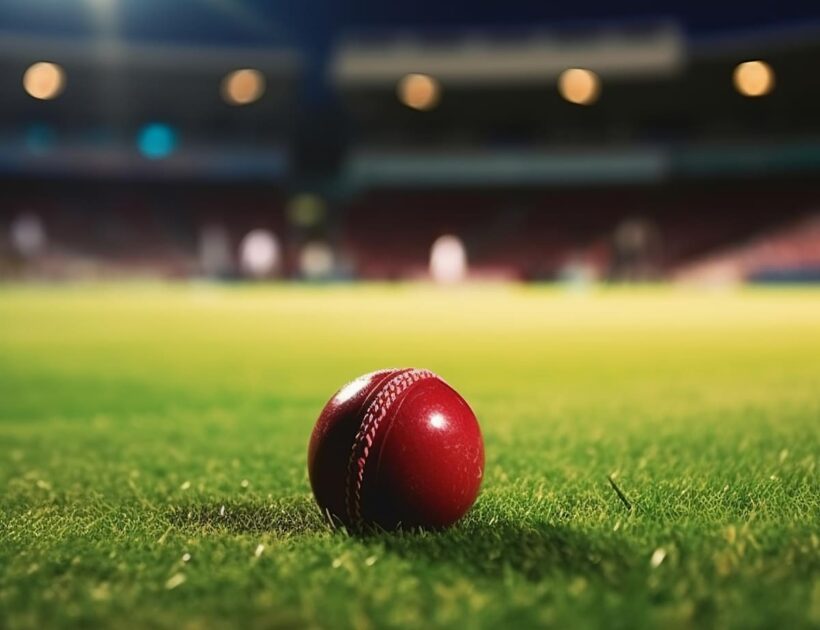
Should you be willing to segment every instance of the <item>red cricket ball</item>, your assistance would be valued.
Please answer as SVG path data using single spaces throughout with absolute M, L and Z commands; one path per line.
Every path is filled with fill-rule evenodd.
M 441 528 L 454 523 L 468 511 L 476 498 L 483 474 L 484 462 L 483 441 L 475 415 L 463 398 L 437 375 L 424 369 L 387 369 L 364 375 L 341 388 L 325 406 L 313 430 L 308 451 L 309 476 L 315 497 L 321 509 L 334 520 L 356 530 L 373 525 L 388 529 L 415 527 Z

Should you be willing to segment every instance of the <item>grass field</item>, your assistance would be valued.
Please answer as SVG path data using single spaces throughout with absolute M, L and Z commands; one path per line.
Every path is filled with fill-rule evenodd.
M 439 625 L 459 628 L 548 625 L 559 627 L 818 627 L 820 619 L 820 291 L 783 289 L 708 295 L 663 288 L 600 291 L 578 296 L 541 288 L 491 288 L 444 292 L 422 287 L 282 288 L 136 285 L 132 286 L 0 287 L 0 628 L 42 628 L 47 626 L 207 628 L 214 627 L 385 627 Z M 305 462 L 308 436 L 321 406 L 342 383 L 375 367 L 424 366 L 443 374 L 473 405 L 485 434 L 487 462 L 484 486 L 472 513 L 444 534 L 409 532 L 358 538 L 325 527 L 310 495 Z M 610 473 L 635 507 L 628 512 L 606 481 Z

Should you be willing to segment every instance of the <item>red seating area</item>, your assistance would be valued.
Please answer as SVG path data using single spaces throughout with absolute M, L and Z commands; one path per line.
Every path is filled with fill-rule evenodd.
M 816 214 L 769 233 L 759 235 L 743 243 L 736 243 L 682 268 L 677 275 L 680 279 L 711 282 L 736 282 L 748 280 L 795 280 L 807 277 L 815 278 L 820 276 L 820 214 Z
M 652 270 L 650 277 L 668 277 L 693 268 L 696 261 L 739 256 L 737 246 L 791 224 L 820 206 L 820 185 L 739 181 L 701 185 L 575 189 L 488 189 L 372 190 L 341 200 L 328 200 L 328 211 L 322 223 L 309 229 L 288 223 L 287 196 L 280 190 L 264 186 L 233 186 L 109 184 L 90 187 L 57 183 L 43 187 L 22 182 L 8 187 L 0 213 L 0 233 L 4 236 L 13 217 L 28 211 L 40 216 L 46 227 L 53 270 L 71 270 L 68 260 L 102 271 L 185 278 L 201 273 L 198 255 L 198 237 L 204 226 L 218 225 L 225 229 L 234 252 L 244 234 L 255 228 L 270 228 L 283 244 L 285 277 L 298 277 L 299 249 L 309 240 L 327 240 L 342 264 L 338 276 L 378 280 L 426 277 L 431 244 L 440 236 L 453 233 L 465 242 L 472 277 L 539 279 L 558 278 L 567 264 L 579 262 L 595 270 L 597 277 L 616 277 L 625 258 Z M 643 252 L 620 252 L 615 235 L 620 225 L 637 219 L 651 237 Z M 791 241 L 789 246 L 773 241 L 754 250 L 782 251 L 778 259 L 754 255 L 772 263 L 793 258 L 803 260 L 816 244 Z M 744 266 L 743 277 L 765 265 Z M 0 258 L 10 248 L 0 240 Z
M 639 218 L 658 234 L 657 247 L 647 254 L 659 275 L 665 275 L 688 262 L 721 247 L 794 219 L 820 197 L 820 190 L 792 189 L 786 191 L 770 186 L 762 190 L 738 191 L 737 185 L 711 187 L 697 191 L 659 188 L 553 191 L 376 191 L 353 200 L 344 211 L 342 246 L 354 262 L 360 278 L 399 278 L 417 275 L 426 268 L 431 244 L 442 234 L 456 234 L 465 242 L 472 271 L 504 269 L 511 275 L 523 279 L 554 277 L 569 259 L 584 258 L 605 276 L 613 255 L 613 235 L 622 221 Z
M 285 233 L 284 202 L 278 192 L 236 188 L 190 189 L 186 187 L 125 185 L 95 186 L 88 190 L 76 185 L 65 186 L 58 184 L 33 191 L 27 184 L 11 186 L 0 214 L 0 253 L 11 250 L 5 238 L 14 217 L 24 214 L 34 214 L 43 222 L 48 240 L 48 247 L 40 265 L 46 267 L 47 275 L 55 277 L 78 275 L 101 276 L 140 275 L 164 277 L 189 277 L 200 273 L 197 248 L 200 229 L 208 225 L 219 225 L 227 231 L 232 246 L 236 247 L 243 236 L 252 229 L 262 227 L 280 234 Z

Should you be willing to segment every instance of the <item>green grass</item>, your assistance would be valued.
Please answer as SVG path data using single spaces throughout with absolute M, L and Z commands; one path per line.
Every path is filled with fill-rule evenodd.
M 0 295 L 0 628 L 41 628 L 46 626 L 241 627 L 555 626 L 560 627 L 817 627 L 820 621 L 820 291 L 789 290 L 704 294 L 660 288 L 569 295 L 553 289 L 492 288 L 446 292 L 420 287 L 266 288 L 137 285 L 133 286 L 5 287 Z M 483 426 L 487 456 L 485 483 L 475 508 L 459 525 L 443 533 L 408 532 L 356 538 L 327 529 L 311 499 L 305 464 L 308 435 L 323 403 L 346 380 L 381 366 L 427 366 L 443 375 L 471 402 Z M 606 481 L 610 473 L 635 507 L 629 513 Z

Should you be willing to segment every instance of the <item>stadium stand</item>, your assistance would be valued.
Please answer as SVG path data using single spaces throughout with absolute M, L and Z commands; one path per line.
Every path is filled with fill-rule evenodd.
M 427 278 L 430 247 L 439 236 L 450 233 L 465 242 L 471 277 L 526 280 L 559 279 L 568 264 L 584 263 L 597 278 L 638 280 L 693 274 L 680 272 L 698 261 L 785 225 L 795 234 L 814 225 L 793 223 L 812 209 L 819 192 L 813 184 L 770 181 L 760 185 L 732 182 L 704 184 L 698 189 L 666 187 L 620 187 L 560 190 L 382 189 L 363 192 L 335 202 L 334 211 L 309 228 L 293 224 L 288 215 L 288 199 L 282 190 L 265 186 L 200 186 L 112 183 L 84 186 L 62 182 L 36 188 L 22 181 L 9 189 L 0 217 L 5 235 L 16 217 L 31 213 L 42 220 L 49 244 L 38 262 L 40 272 L 48 276 L 153 275 L 176 278 L 203 274 L 197 242 L 206 226 L 220 226 L 225 230 L 233 263 L 224 275 L 235 276 L 237 248 L 242 237 L 255 228 L 269 229 L 283 245 L 282 277 L 299 277 L 299 251 L 308 241 L 326 241 L 346 267 L 334 275 L 374 280 Z M 779 268 L 773 264 L 744 268 L 744 278 Z M 13 252 L 6 242 L 6 274 L 19 267 L 8 263 Z M 811 248 L 811 240 L 794 247 Z
M 815 214 L 768 233 L 758 234 L 744 242 L 734 243 L 708 256 L 684 266 L 675 274 L 678 279 L 704 283 L 733 283 L 745 281 L 762 282 L 795 282 L 820 280 L 820 215 Z
M 662 22 L 528 32 L 349 35 L 326 53 L 334 111 L 325 117 L 299 87 L 305 63 L 298 50 L 124 43 L 118 55 L 102 55 L 88 42 L 18 36 L 0 41 L 0 77 L 15 88 L 0 103 L 0 179 L 4 195 L 0 216 L 0 276 L 87 277 L 130 275 L 233 278 L 240 274 L 237 247 L 251 229 L 268 229 L 282 249 L 276 277 L 305 278 L 303 252 L 310 246 L 322 278 L 377 280 L 427 278 L 431 244 L 444 234 L 464 242 L 471 279 L 557 280 L 579 273 L 595 278 L 630 281 L 689 276 L 715 259 L 747 280 L 797 273 L 815 242 L 796 238 L 810 224 L 795 224 L 820 204 L 816 177 L 820 163 L 820 74 L 803 71 L 820 57 L 817 29 L 809 25 L 788 31 L 690 40 L 678 25 Z M 34 59 L 61 59 L 73 87 L 52 101 L 37 101 L 23 90 L 19 80 Z M 732 70 L 740 60 L 763 56 L 776 68 L 777 88 L 764 98 L 746 98 L 731 85 Z M 602 84 L 599 101 L 582 106 L 561 94 L 560 78 L 571 64 L 592 68 Z M 224 81 L 247 62 L 268 82 L 265 97 L 238 108 L 224 93 Z M 405 74 L 422 68 L 441 89 L 433 106 L 411 107 L 399 91 Z M 26 250 L 12 242 L 13 225 L 28 215 L 41 222 L 48 246 Z M 329 209 L 309 225 L 289 216 L 290 201 L 304 191 L 321 197 Z M 205 232 L 211 237 L 216 264 L 203 260 Z M 159 133 L 159 147 L 143 143 L 145 129 Z M 765 238 L 781 228 L 796 236 Z

